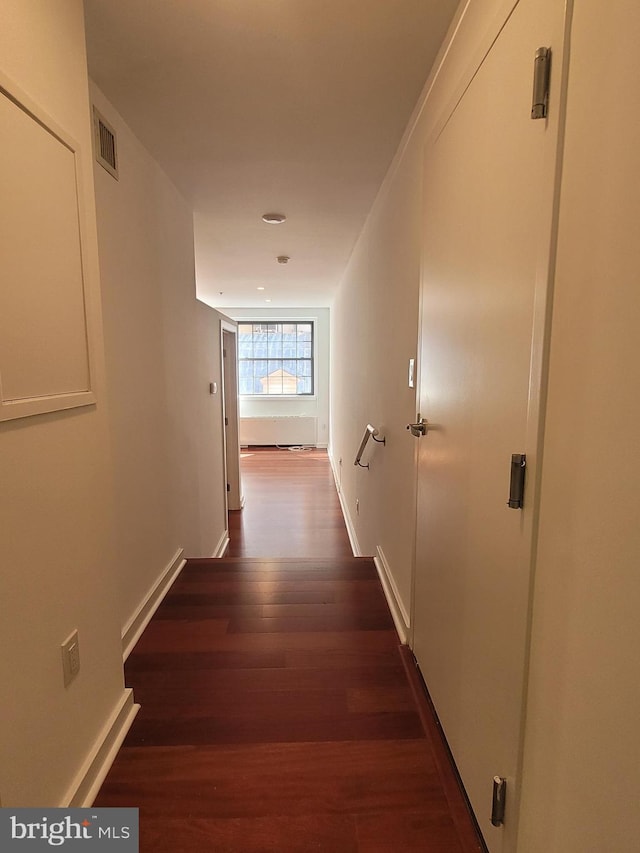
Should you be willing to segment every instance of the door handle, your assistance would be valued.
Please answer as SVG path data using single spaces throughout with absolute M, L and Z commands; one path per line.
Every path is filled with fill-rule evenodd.
M 426 434 L 429 428 L 429 424 L 427 419 L 423 418 L 420 418 L 417 423 L 408 424 L 406 429 L 409 430 L 414 437 L 419 437 Z

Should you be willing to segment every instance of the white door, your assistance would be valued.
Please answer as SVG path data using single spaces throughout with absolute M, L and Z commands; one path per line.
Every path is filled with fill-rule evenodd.
M 535 490 L 538 421 L 545 325 L 544 320 L 551 250 L 564 34 L 563 0 L 521 0 L 478 66 L 471 71 L 469 87 L 451 105 L 424 151 L 424 240 L 419 377 L 420 414 L 433 425 L 418 444 L 418 501 L 413 649 L 491 853 L 515 849 L 518 777 L 536 497 Z M 548 120 L 530 119 L 534 56 L 541 45 L 553 50 Z M 508 508 L 511 454 L 527 453 L 527 482 L 524 509 Z M 507 778 L 507 807 L 504 827 L 490 825 L 493 776 Z

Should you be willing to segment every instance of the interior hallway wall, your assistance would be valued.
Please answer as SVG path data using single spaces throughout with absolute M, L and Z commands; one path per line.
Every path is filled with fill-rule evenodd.
M 221 372 L 219 314 L 195 299 L 193 220 L 190 208 L 164 173 L 95 84 L 91 87 L 92 101 L 118 133 L 119 181 L 95 163 L 96 198 L 109 400 L 109 422 L 112 439 L 117 509 L 116 543 L 121 625 L 124 629 L 179 551 L 189 556 L 212 556 L 225 535 L 226 521 L 223 467 L 222 394 L 210 395 L 208 384 L 214 380 L 221 389 Z
M 98 405 L 0 423 L 0 506 L 2 557 L 0 580 L 1 619 L 0 624 L 2 699 L 0 706 L 0 796 L 3 806 L 56 806 L 65 804 L 78 781 L 78 773 L 109 719 L 125 700 L 112 535 L 113 525 L 113 497 L 101 330 L 99 280 L 82 0 L 3 0 L 0 33 L 0 71 L 14 82 L 80 144 L 80 166 L 85 210 L 87 307 L 93 327 L 94 384 Z M 69 686 L 64 688 L 60 645 L 75 628 L 79 630 L 80 672 Z
M 416 419 L 416 391 L 408 383 L 409 360 L 417 356 L 422 217 L 422 161 L 424 144 L 475 52 L 488 24 L 504 4 L 498 0 L 476 0 L 460 7 L 394 160 L 354 250 L 332 308 L 331 396 L 332 428 L 330 451 L 352 534 L 360 553 L 383 558 L 403 622 L 410 622 L 413 549 L 415 537 L 415 440 L 405 428 Z M 354 467 L 354 458 L 367 422 L 379 428 L 386 438 L 386 446 L 374 445 L 367 452 L 368 470 Z

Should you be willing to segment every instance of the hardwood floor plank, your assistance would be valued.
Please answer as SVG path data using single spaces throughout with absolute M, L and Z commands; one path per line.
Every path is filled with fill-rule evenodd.
M 206 619 L 226 619 L 230 624 L 229 631 L 237 631 L 236 624 L 241 620 L 253 620 L 257 626 L 260 620 L 310 620 L 319 626 L 325 621 L 328 630 L 337 631 L 359 629 L 360 624 L 364 625 L 366 621 L 378 622 L 377 628 L 391 628 L 388 605 L 376 596 L 368 605 L 368 614 L 362 615 L 353 613 L 353 607 L 344 602 L 325 601 L 302 604 L 210 604 L 206 595 L 176 595 L 170 604 L 163 605 L 157 611 L 154 618 L 158 620 L 195 621 Z
M 228 745 L 196 747 L 140 747 L 123 749 L 121 759 L 110 774 L 109 789 L 101 794 L 99 802 L 109 799 L 111 805 L 125 805 L 134 795 L 141 810 L 141 821 L 148 816 L 181 816 L 187 807 L 192 817 L 232 817 L 318 814 L 361 814 L 399 808 L 446 810 L 446 801 L 439 787 L 438 775 L 425 738 L 401 741 L 391 740 L 370 741 Z
M 203 671 L 233 668 L 237 670 L 286 666 L 288 661 L 285 652 L 281 650 L 221 651 L 192 652 L 188 655 L 184 655 L 179 652 L 149 653 L 136 649 L 135 654 L 130 657 L 125 666 L 125 674 L 127 683 L 134 685 L 139 674 L 157 671 Z
M 361 566 L 368 574 L 372 573 L 371 557 L 354 556 L 350 554 L 338 556 L 273 557 L 265 556 L 260 557 L 252 556 L 232 556 L 225 554 L 222 561 L 208 557 L 189 557 L 189 565 L 191 570 L 195 571 L 199 569 L 206 572 L 242 570 L 246 567 L 267 570 L 271 569 L 285 571 L 291 566 L 298 567 L 304 570 L 307 566 L 311 572 L 317 568 L 334 569 L 349 568 L 353 566 Z
M 279 593 L 291 595 L 298 592 L 302 594 L 330 592 L 334 594 L 342 593 L 358 597 L 369 594 L 376 598 L 380 595 L 377 579 L 354 580 L 341 578 L 328 580 L 311 576 L 304 578 L 254 580 L 250 578 L 236 578 L 229 580 L 214 578 L 207 580 L 190 581 L 186 578 L 174 584 L 175 594 L 185 593 L 203 595 L 208 595 L 211 599 L 216 596 L 223 596 L 235 593 L 249 593 L 257 597 Z
M 208 592 L 204 585 L 197 594 L 201 597 L 203 603 L 213 605 L 242 605 L 281 604 L 328 603 L 338 599 L 336 595 L 328 585 L 324 590 L 302 591 L 292 587 L 288 588 L 284 586 L 277 590 L 271 590 L 266 586 L 262 590 L 249 588 L 231 589 Z M 211 590 L 215 590 L 215 582 L 207 588 Z M 347 597 L 343 591 L 340 596 L 344 601 Z M 379 596 L 373 596 L 377 601 Z
M 334 616 L 323 615 L 295 617 L 291 616 L 252 618 L 244 617 L 230 618 L 228 624 L 228 633 L 264 633 L 317 632 L 321 631 L 338 632 L 365 631 L 376 630 L 393 630 L 393 621 L 388 612 L 380 611 L 375 613 Z
M 141 712 L 143 721 L 170 719 L 171 724 L 177 721 L 197 720 L 201 718 L 223 720 L 228 718 L 240 722 L 263 718 L 272 715 L 278 717 L 278 722 L 286 724 L 315 715 L 321 719 L 349 716 L 351 710 L 348 706 L 346 689 L 338 687 L 329 686 L 303 689 L 275 689 L 255 691 L 250 688 L 234 690 L 233 694 L 219 690 L 209 690 L 208 694 L 199 694 L 199 702 L 187 702 L 178 692 L 157 694 L 158 703 L 149 703 Z M 411 711 L 415 712 L 415 707 L 410 707 Z
M 267 718 L 241 714 L 183 719 L 171 719 L 171 709 L 167 707 L 167 718 L 160 720 L 148 719 L 143 710 L 139 713 L 125 741 L 123 746 L 169 746 L 173 745 L 289 743 L 325 742 L 330 739 L 343 742 L 360 740 L 367 741 L 393 739 L 397 741 L 420 738 L 423 733 L 420 720 L 415 712 L 352 714 L 320 714 L 317 708 L 305 714 L 297 710 L 295 714 L 282 713 L 282 708 L 277 716 Z
M 393 850 L 414 851 L 421 853 L 462 853 L 463 849 L 460 844 L 456 831 L 450 816 L 446 810 L 429 812 L 422 809 L 418 811 L 401 810 L 394 813 L 387 811 L 377 814 L 357 815 L 356 820 L 358 847 L 359 853 L 389 853 Z M 391 838 L 393 846 L 389 846 Z
M 348 686 L 347 691 L 347 707 L 351 713 L 409 712 L 415 712 L 415 700 L 405 681 L 400 684 L 391 686 L 376 685 L 372 686 Z
M 160 653 L 179 651 L 183 653 L 217 651 L 236 652 L 240 651 L 311 650 L 393 650 L 397 644 L 397 636 L 392 630 L 350 631 L 323 631 L 291 633 L 270 633 L 222 634 L 217 629 L 209 631 L 206 619 L 191 622 L 175 621 L 152 622 L 139 642 L 140 653 Z
M 320 604 L 263 605 L 261 614 L 264 618 L 287 617 L 307 617 L 316 618 L 322 615 L 327 615 L 331 618 L 350 617 L 355 614 L 352 605 L 342 602 L 327 602 Z M 388 607 L 384 601 L 380 602 L 377 597 L 368 597 L 367 606 L 367 614 L 388 613 Z M 235 611 L 233 615 L 241 616 L 246 615 Z
M 212 669 L 170 669 L 165 667 L 155 670 L 146 669 L 135 672 L 136 700 L 143 702 L 162 703 L 167 693 L 174 693 L 186 702 L 207 699 L 212 691 L 237 696 L 241 691 L 280 690 L 298 689 L 305 690 L 332 687 L 341 688 L 368 689 L 406 687 L 406 678 L 402 669 L 395 665 L 377 666 L 353 666 L 339 668 L 297 668 L 289 667 L 252 669 L 248 668 Z
M 192 584 L 232 582 L 264 581 L 269 582 L 279 581 L 288 583 L 292 581 L 304 582 L 312 580 L 322 581 L 351 580 L 376 581 L 377 575 L 370 565 L 360 563 L 329 567 L 324 565 L 306 568 L 297 561 L 285 566 L 275 566 L 272 562 L 269 566 L 253 565 L 226 565 L 219 567 L 206 568 L 194 566 L 190 559 L 188 571 L 182 573 L 176 583 L 178 588 L 187 594 Z
M 145 825 L 141 832 L 141 849 L 153 850 L 157 853 L 191 853 L 202 850 L 219 853 L 303 853 L 314 851 L 325 851 L 329 853 L 358 853 L 358 844 L 354 819 L 350 816 L 321 814 L 296 816 L 276 816 L 252 818 L 212 819 L 196 818 L 188 821 L 157 818 L 151 823 Z
M 396 667 L 397 650 L 393 648 L 374 650 L 368 648 L 358 649 L 316 649 L 312 648 L 302 649 L 296 649 L 285 650 L 285 665 L 291 667 L 306 667 L 335 668 L 339 669 L 357 666 Z

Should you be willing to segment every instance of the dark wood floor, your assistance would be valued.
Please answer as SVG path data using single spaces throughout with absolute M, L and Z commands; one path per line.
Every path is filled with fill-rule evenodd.
M 306 853 L 310 851 L 377 853 L 469 853 L 480 849 L 432 721 L 428 718 L 407 651 L 402 651 L 371 559 L 348 556 L 281 557 L 272 554 L 280 548 L 268 524 L 263 547 L 256 531 L 244 525 L 235 538 L 252 537 L 252 548 L 269 547 L 269 556 L 190 560 L 126 663 L 126 678 L 142 708 L 95 802 L 99 806 L 139 806 L 142 851 L 220 851 L 224 853 Z M 312 503 L 296 488 L 308 475 L 312 491 L 326 475 L 326 457 L 276 456 L 261 453 L 249 463 L 258 482 L 257 468 L 283 465 L 268 496 L 270 507 L 284 494 L 283 506 L 290 507 L 293 493 L 304 503 Z M 285 525 L 280 525 L 283 551 L 292 544 Z M 247 498 L 267 489 L 256 482 L 246 489 Z M 347 535 L 326 534 L 335 545 Z M 321 550 L 312 535 L 310 550 Z M 324 521 L 325 532 L 335 526 Z

